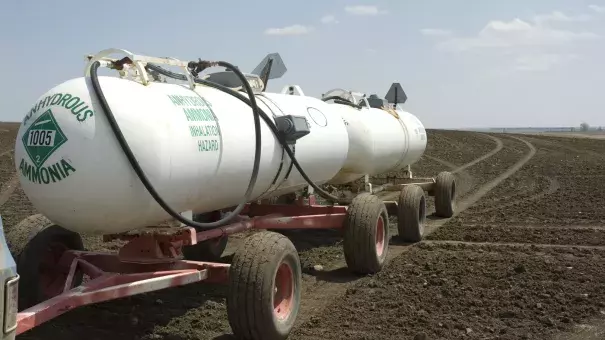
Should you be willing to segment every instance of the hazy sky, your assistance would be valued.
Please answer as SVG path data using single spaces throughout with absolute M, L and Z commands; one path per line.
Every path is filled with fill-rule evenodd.
M 243 71 L 251 71 L 268 52 L 280 52 L 288 68 L 286 76 L 269 84 L 269 91 L 279 91 L 284 84 L 298 83 L 308 95 L 317 96 L 332 88 L 339 87 L 384 95 L 392 82 L 400 82 L 410 98 L 405 108 L 416 115 L 429 127 L 538 126 L 575 126 L 585 121 L 592 125 L 605 125 L 605 0 L 428 0 L 356 1 L 350 0 L 262 1 L 148 1 L 2 0 L 0 11 L 0 63 L 3 72 L 0 87 L 0 120 L 19 121 L 40 96 L 52 87 L 66 80 L 83 75 L 84 56 L 110 47 L 123 48 L 139 54 L 177 57 L 183 59 L 222 59 L 238 65 Z

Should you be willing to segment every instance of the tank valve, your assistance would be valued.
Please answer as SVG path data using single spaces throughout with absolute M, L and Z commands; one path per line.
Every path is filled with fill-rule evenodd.
M 281 138 L 289 144 L 295 144 L 297 140 L 305 136 L 310 133 L 310 128 L 308 123 L 306 117 L 302 116 L 287 115 L 275 117 L 276 126 Z

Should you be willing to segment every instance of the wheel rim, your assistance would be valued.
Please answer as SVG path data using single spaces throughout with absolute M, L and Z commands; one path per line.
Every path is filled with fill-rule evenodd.
M 377 256 L 380 257 L 383 255 L 385 245 L 385 241 L 384 220 L 381 214 L 377 220 L 376 229 L 375 244 L 376 248 Z
M 294 278 L 292 269 L 288 263 L 282 263 L 279 267 L 276 274 L 275 280 L 273 301 L 274 313 L 277 319 L 281 321 L 286 319 L 290 316 L 294 302 Z
M 60 243 L 52 243 L 47 248 L 43 257 L 40 262 L 38 268 L 40 275 L 39 287 L 42 293 L 48 298 L 56 296 L 63 292 L 64 280 L 65 276 L 58 269 L 59 262 L 63 254 L 68 248 L 64 245 Z

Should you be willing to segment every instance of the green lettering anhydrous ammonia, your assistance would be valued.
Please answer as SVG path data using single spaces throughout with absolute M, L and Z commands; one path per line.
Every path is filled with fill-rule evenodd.
M 207 101 L 199 96 L 194 96 L 172 95 L 167 95 L 168 97 L 175 106 L 190 106 L 207 107 L 205 106 L 211 107 L 212 105 Z
M 79 122 L 84 122 L 89 118 L 94 116 L 94 111 L 91 106 L 82 99 L 77 96 L 67 93 L 58 93 L 46 96 L 38 102 L 35 106 L 31 108 L 29 112 L 23 120 L 23 125 L 36 113 L 50 106 L 60 106 L 70 111 L 72 115 L 74 115 Z
M 188 126 L 191 137 L 196 139 L 198 152 L 216 152 L 220 151 L 221 147 L 220 139 L 221 135 L 220 128 L 218 124 L 218 120 L 212 109 L 212 104 L 207 100 L 201 96 L 166 95 L 173 105 L 182 109 L 186 120 L 190 125 Z
M 200 137 L 219 136 L 219 130 L 217 126 L 215 125 L 191 125 L 189 126 L 190 134 L 192 137 Z
M 66 160 L 62 159 L 58 162 L 49 166 L 38 167 L 29 164 L 22 158 L 19 167 L 21 174 L 31 182 L 39 184 L 46 184 L 58 182 L 68 177 L 71 173 L 77 170 L 69 164 Z
M 22 175 L 31 182 L 41 184 L 45 184 L 54 183 L 62 180 L 77 170 L 70 163 L 63 159 L 50 165 L 45 164 L 52 154 L 60 147 L 68 141 L 67 137 L 61 129 L 54 116 L 51 109 L 47 109 L 29 126 L 22 136 L 21 141 L 24 149 L 33 164 L 31 164 L 24 159 L 21 159 L 19 169 Z M 65 100 L 68 104 L 70 99 Z
M 211 151 L 218 151 L 220 145 L 218 141 L 219 140 L 198 140 L 198 151 L 202 152 Z
M 210 110 L 206 108 L 183 108 L 184 113 L 188 121 L 209 122 L 214 122 L 215 120 L 214 116 Z

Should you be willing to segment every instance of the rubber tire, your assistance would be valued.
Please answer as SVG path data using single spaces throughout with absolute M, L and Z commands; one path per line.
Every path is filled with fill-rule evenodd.
M 387 209 L 383 201 L 376 196 L 368 193 L 363 193 L 356 196 L 352 201 L 348 208 L 343 226 L 344 238 L 343 246 L 345 258 L 348 268 L 353 272 L 359 274 L 373 274 L 379 272 L 385 264 L 388 253 L 389 231 L 389 221 Z M 378 256 L 375 239 L 377 230 L 377 221 L 381 215 L 383 219 L 384 239 L 384 249 L 382 255 Z
M 234 254 L 234 258 L 229 270 L 229 290 L 227 296 L 227 311 L 229 323 L 236 338 L 240 339 L 267 340 L 280 340 L 287 339 L 293 327 L 300 308 L 302 277 L 301 267 L 299 257 L 295 247 L 288 238 L 278 233 L 266 231 L 262 231 L 253 234 L 245 239 L 243 243 Z M 274 317 L 273 308 L 274 283 L 276 272 L 282 262 L 287 262 L 292 270 L 294 288 L 293 305 L 290 315 L 285 321 L 281 322 Z
M 35 214 L 23 220 L 16 226 L 6 233 L 6 237 L 9 248 L 17 264 L 17 271 L 20 276 L 19 287 L 19 296 L 18 307 L 19 311 L 23 310 L 49 299 L 40 289 L 38 283 L 40 280 L 40 274 L 38 270 L 40 264 L 40 260 L 46 255 L 47 247 L 51 242 L 61 243 L 68 249 L 82 251 L 84 250 L 83 242 L 79 234 L 68 230 L 54 224 L 44 216 L 40 214 Z M 73 282 L 75 287 L 82 283 L 83 275 L 82 271 L 76 271 Z
M 442 172 L 437 175 L 436 179 L 435 188 L 435 202 L 436 216 L 446 218 L 451 218 L 454 214 L 454 207 L 456 192 L 456 186 L 455 177 L 452 173 L 448 172 Z
M 183 254 L 186 260 L 205 262 L 216 262 L 220 260 L 226 248 L 228 241 L 228 236 L 223 236 L 218 239 L 213 239 L 204 241 L 190 246 L 186 246 L 182 248 Z M 195 222 L 206 223 L 218 220 L 220 217 L 213 216 L 214 211 L 209 213 L 199 214 L 193 214 L 193 219 Z M 196 228 L 198 233 L 204 230 Z
M 406 242 L 421 242 L 424 232 L 424 227 L 426 220 L 426 200 L 424 190 L 420 187 L 416 185 L 407 185 L 401 190 L 398 201 L 398 232 L 401 239 Z

